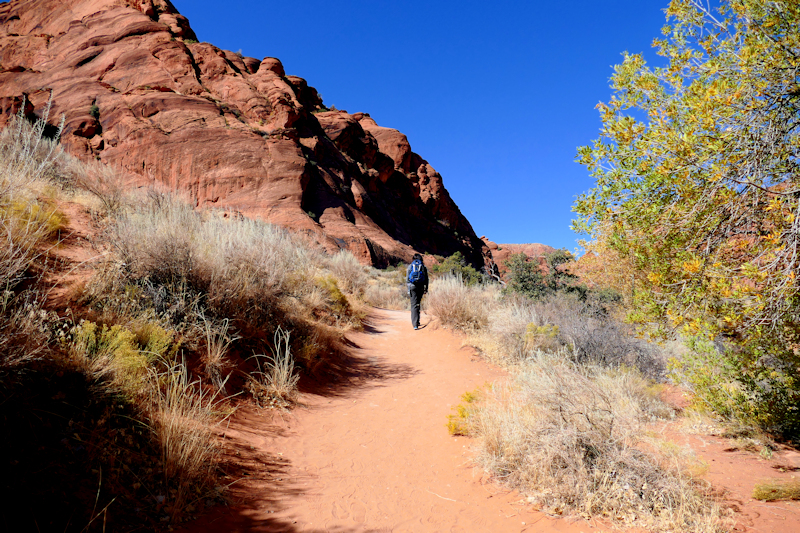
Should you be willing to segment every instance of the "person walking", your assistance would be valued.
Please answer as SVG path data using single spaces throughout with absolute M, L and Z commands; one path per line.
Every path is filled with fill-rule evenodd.
M 422 297 L 428 290 L 428 275 L 427 270 L 419 253 L 415 253 L 411 262 L 407 268 L 407 285 L 411 302 L 411 321 L 415 330 L 418 330 L 420 326 L 420 310 Z

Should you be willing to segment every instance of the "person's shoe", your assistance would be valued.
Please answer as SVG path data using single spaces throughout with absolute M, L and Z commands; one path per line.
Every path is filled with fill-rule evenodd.
M 420 328 L 418 326 L 414 326 L 414 330 L 418 330 Z

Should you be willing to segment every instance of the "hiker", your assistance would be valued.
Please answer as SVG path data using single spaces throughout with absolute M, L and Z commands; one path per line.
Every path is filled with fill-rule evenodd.
M 428 290 L 428 275 L 427 270 L 419 253 L 415 253 L 411 262 L 407 268 L 407 285 L 411 302 L 411 319 L 414 329 L 418 331 L 420 324 L 420 309 L 422 297 Z

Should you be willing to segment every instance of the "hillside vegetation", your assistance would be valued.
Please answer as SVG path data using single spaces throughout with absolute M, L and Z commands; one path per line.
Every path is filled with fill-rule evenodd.
M 301 376 L 322 381 L 335 374 L 344 331 L 361 327 L 364 290 L 380 294 L 381 277 L 369 274 L 348 252 L 330 256 L 279 228 L 239 217 L 230 212 L 196 211 L 173 195 L 151 190 L 128 193 L 119 177 L 106 167 L 83 164 L 61 152 L 55 138 L 44 138 L 47 115 L 33 125 L 19 114 L 0 137 L 0 229 L 5 244 L 0 251 L 2 294 L 0 310 L 0 414 L 4 428 L 1 445 L 3 482 L 9 500 L 4 502 L 0 519 L 4 529 L 62 531 L 123 530 L 132 523 L 154 530 L 180 521 L 208 506 L 225 500 L 225 468 L 215 431 L 247 396 L 265 407 L 287 407 L 293 403 Z M 71 265 L 59 252 L 70 243 L 70 222 L 63 209 L 67 205 L 89 214 L 94 225 L 92 245 L 101 253 L 84 279 L 70 289 L 68 308 L 49 309 L 52 287 L 83 265 Z

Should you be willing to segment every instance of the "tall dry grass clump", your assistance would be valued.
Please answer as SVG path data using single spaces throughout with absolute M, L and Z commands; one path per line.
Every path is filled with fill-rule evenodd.
M 184 362 L 166 361 L 161 371 L 151 367 L 149 375 L 148 399 L 152 410 L 151 419 L 160 450 L 165 492 L 163 503 L 173 521 L 194 501 L 217 491 L 215 471 L 218 465 L 218 458 L 221 450 L 214 438 L 213 431 L 226 418 L 220 415 L 222 399 L 204 389 L 199 380 L 191 380 Z
M 671 411 L 661 404 L 648 389 L 648 382 L 635 371 L 573 363 L 563 354 L 550 355 L 539 353 L 520 366 L 513 382 L 495 385 L 487 391 L 485 400 L 470 409 L 469 428 L 479 441 L 480 462 L 501 480 L 529 495 L 532 501 L 554 513 L 607 518 L 617 522 L 662 531 L 721 532 L 717 511 L 683 466 L 680 454 L 671 454 L 657 442 L 645 437 L 644 422 L 669 416 Z
M 429 293 L 423 303 L 427 308 L 428 312 L 438 317 L 443 325 L 457 329 L 472 331 L 485 327 L 488 323 L 491 309 L 498 295 L 496 288 L 482 285 L 466 286 L 458 276 L 446 275 L 431 281 Z
M 293 401 L 296 394 L 296 388 L 299 378 L 291 351 L 290 340 L 290 333 L 279 327 L 274 333 L 274 345 L 271 356 L 256 354 L 252 357 L 257 363 L 257 370 L 252 372 L 250 386 L 254 396 L 259 402 L 272 402 L 284 407 L 288 405 Z

